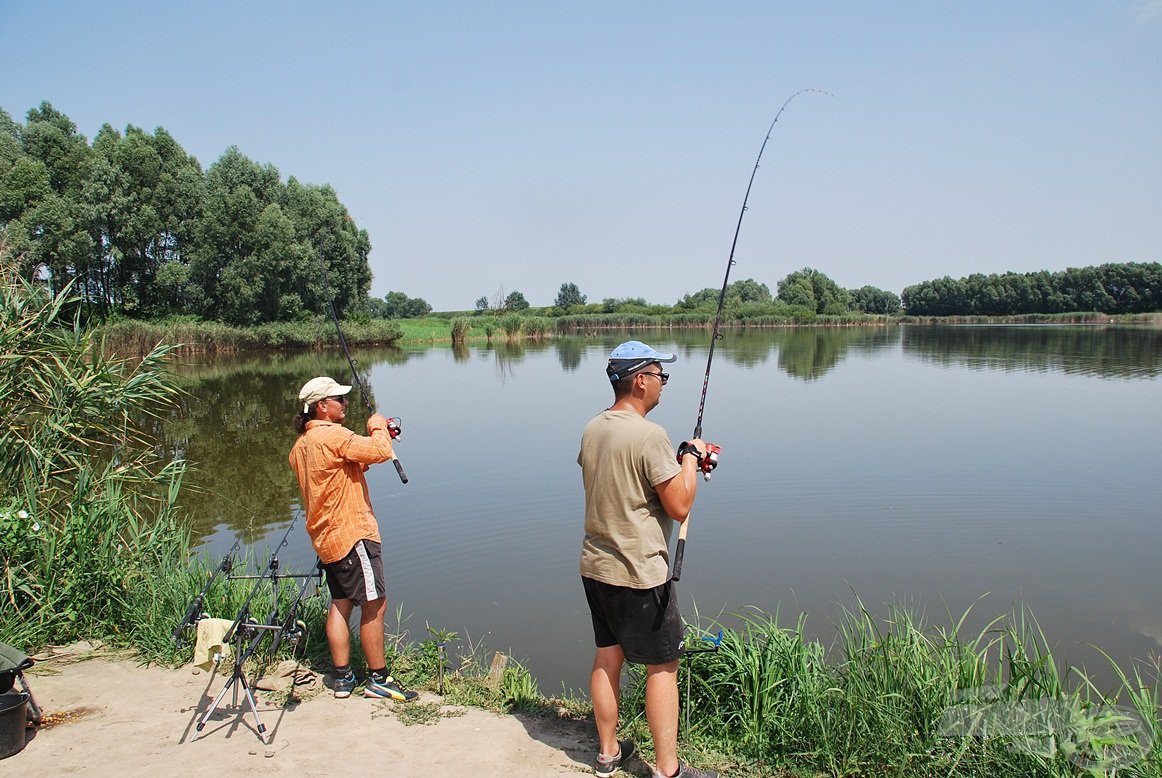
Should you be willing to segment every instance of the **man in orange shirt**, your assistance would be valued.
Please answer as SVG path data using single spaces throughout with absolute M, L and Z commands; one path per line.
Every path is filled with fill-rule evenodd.
M 300 486 L 306 518 L 306 528 L 325 571 L 332 599 L 325 628 L 335 670 L 334 693 L 337 698 L 349 697 L 356 686 L 356 678 L 350 666 L 350 617 L 355 605 L 360 605 L 360 637 L 370 676 L 364 687 L 364 696 L 408 701 L 418 697 L 387 674 L 384 650 L 384 624 L 386 593 L 380 550 L 380 535 L 369 497 L 364 471 L 372 464 L 389 461 L 394 455 L 386 418 L 374 413 L 367 421 L 368 436 L 361 436 L 342 426 L 348 404 L 347 394 L 353 388 L 323 376 L 310 379 L 298 393 L 303 410 L 293 418 L 298 437 L 288 459 Z

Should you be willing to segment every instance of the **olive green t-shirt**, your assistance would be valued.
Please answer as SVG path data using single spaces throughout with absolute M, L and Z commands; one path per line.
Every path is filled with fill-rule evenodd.
M 584 430 L 577 462 L 581 466 L 585 496 L 585 532 L 580 564 L 580 575 L 613 585 L 642 589 L 661 585 L 667 580 L 669 563 L 668 544 L 674 521 L 665 513 L 654 487 L 682 472 L 665 429 L 633 411 L 605 410 L 592 419 Z

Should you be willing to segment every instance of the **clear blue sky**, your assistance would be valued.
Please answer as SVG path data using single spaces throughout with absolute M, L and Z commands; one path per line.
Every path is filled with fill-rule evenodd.
M 73 119 L 90 141 L 102 124 L 166 129 L 207 168 L 230 146 L 301 181 L 330 184 L 372 241 L 373 295 L 395 290 L 424 298 L 439 310 L 471 308 L 476 297 L 519 289 L 534 306 L 551 304 L 562 282 L 573 281 L 590 300 L 634 296 L 671 304 L 685 292 L 719 286 L 749 174 L 767 127 L 783 100 L 802 87 L 826 90 L 834 95 L 801 94 L 774 127 L 743 223 L 732 279 L 752 277 L 771 286 L 795 268 L 816 267 L 847 288 L 869 284 L 891 290 L 940 275 L 1052 269 L 1112 261 L 1162 261 L 1162 0 L 952 2 L 407 2 L 72 2 L 0 0 L 0 106 L 19 119 L 45 99 Z

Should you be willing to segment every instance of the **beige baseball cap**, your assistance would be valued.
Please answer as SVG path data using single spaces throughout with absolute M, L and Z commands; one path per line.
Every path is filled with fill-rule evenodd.
M 298 400 L 304 403 L 304 413 L 310 412 L 310 406 L 327 397 L 345 395 L 351 390 L 352 386 L 340 384 L 330 377 L 322 376 L 311 379 L 299 390 Z

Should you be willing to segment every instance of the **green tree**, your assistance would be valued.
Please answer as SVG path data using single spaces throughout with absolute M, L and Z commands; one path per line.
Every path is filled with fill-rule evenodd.
M 587 301 L 587 297 L 581 293 L 576 284 L 571 282 L 566 282 L 561 285 L 554 304 L 558 308 L 563 309 L 567 309 L 574 306 L 581 306 L 585 305 Z
M 522 293 L 514 290 L 507 295 L 504 301 L 504 309 L 511 311 L 519 311 L 526 310 L 531 306 Z
M 340 317 L 347 312 L 360 310 L 368 296 L 372 278 L 368 258 L 371 248 L 369 236 L 365 230 L 359 229 L 331 186 L 303 185 L 291 176 L 283 190 L 283 205 L 295 226 L 296 238 L 300 250 L 290 269 L 296 274 L 291 287 L 301 295 L 307 310 L 324 314 L 327 310 L 326 294 L 329 289 Z M 320 255 L 326 268 L 326 279 L 321 278 Z
M 159 283 L 158 274 L 161 266 L 169 264 L 169 281 L 175 278 L 175 263 L 184 265 L 205 202 L 202 169 L 163 128 L 151 135 L 130 125 L 123 136 L 106 124 L 93 141 L 95 156 L 91 174 L 84 188 L 84 201 L 94 214 L 101 239 L 91 269 L 93 282 L 103 287 L 105 299 L 118 301 L 127 313 L 156 316 L 171 313 L 185 313 L 198 297 L 192 293 L 173 295 L 174 289 Z
M 817 314 L 840 315 L 850 310 L 850 297 L 848 292 L 823 273 L 811 268 L 805 268 L 788 274 L 778 285 L 778 299 L 789 305 L 807 308 Z
M 486 312 L 491 308 L 487 296 L 482 296 L 475 301 L 475 310 L 478 315 Z
M 740 304 L 753 303 L 763 304 L 772 302 L 772 296 L 768 286 L 749 278 L 734 282 L 728 286 L 726 297 L 728 301 L 735 301 Z
M 77 132 L 74 122 L 45 102 L 28 112 L 26 125 L 20 126 L 5 113 L 0 119 L 0 189 L 0 203 L 12 253 L 22 259 L 21 271 L 27 277 L 35 267 L 42 266 L 48 270 L 50 289 L 55 292 L 67 286 L 77 274 L 78 268 L 86 268 L 95 248 L 91 219 L 79 199 L 92 162 L 92 153 L 85 138 Z M 87 290 L 83 285 L 78 291 L 84 296 Z
M 254 163 L 232 146 L 205 172 L 162 127 L 150 133 L 129 125 L 123 134 L 105 124 L 90 146 L 69 119 L 46 102 L 29 112 L 24 126 L 0 110 L 0 220 L 25 278 L 44 267 L 52 293 L 73 283 L 74 304 L 102 316 L 115 310 L 143 317 L 186 312 L 242 325 L 293 319 L 326 312 L 330 295 L 339 314 L 363 310 L 371 281 L 368 234 L 357 227 L 330 187 L 302 185 L 292 177 L 284 185 L 276 167 Z
M 901 303 L 899 298 L 895 293 L 877 288 L 868 284 L 856 290 L 849 290 L 849 297 L 851 301 L 852 310 L 874 314 L 896 314 L 900 309 Z
M 716 309 L 720 293 L 720 289 L 705 288 L 697 292 L 684 295 L 682 299 L 678 301 L 675 307 L 687 311 L 713 311 Z
M 418 318 L 428 315 L 431 311 L 431 306 L 421 298 L 411 298 L 401 292 L 390 291 L 385 296 L 386 307 L 384 318 L 395 319 Z

